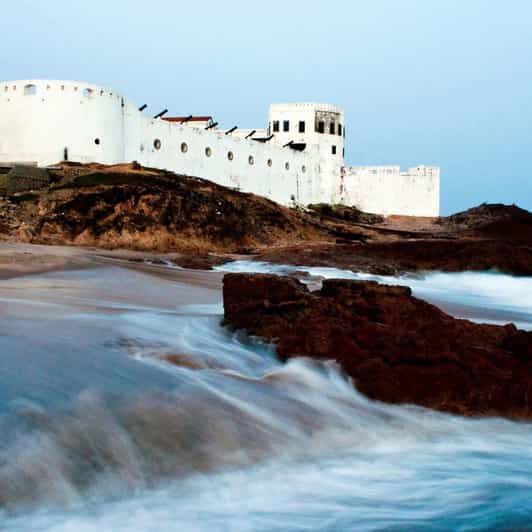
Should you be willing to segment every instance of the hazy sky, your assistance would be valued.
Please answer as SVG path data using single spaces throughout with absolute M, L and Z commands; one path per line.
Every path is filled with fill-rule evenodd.
M 484 201 L 514 203 L 532 210 L 532 0 L 234 0 L 218 1 L 144 0 L 19 0 L 3 4 L 0 49 L 0 79 L 48 78 L 85 80 L 114 88 L 139 104 L 147 102 L 154 113 L 166 107 L 174 114 L 211 113 L 225 126 L 257 127 L 267 125 L 267 108 L 270 102 L 315 101 L 339 104 L 346 110 L 347 138 L 346 157 L 347 164 L 441 165 L 442 171 L 442 212 L 446 214 Z

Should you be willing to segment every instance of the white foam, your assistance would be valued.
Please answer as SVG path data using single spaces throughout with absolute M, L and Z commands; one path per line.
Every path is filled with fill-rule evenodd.
M 287 275 L 296 271 L 305 272 L 313 276 L 327 279 L 336 278 L 363 280 L 373 280 L 383 284 L 402 285 L 411 287 L 415 296 L 437 303 L 443 302 L 501 313 L 516 313 L 514 319 L 495 319 L 480 315 L 476 320 L 494 323 L 504 323 L 515 320 L 522 327 L 532 329 L 532 277 L 519 277 L 493 272 L 463 272 L 457 273 L 435 272 L 399 277 L 376 275 L 333 268 L 279 265 L 264 262 L 236 261 L 217 267 L 219 271 L 233 272 L 268 273 Z M 471 317 L 475 319 L 474 312 Z

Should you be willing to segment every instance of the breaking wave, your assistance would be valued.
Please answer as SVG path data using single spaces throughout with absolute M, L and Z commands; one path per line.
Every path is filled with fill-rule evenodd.
M 30 373 L 60 345 L 66 350 L 62 355 L 87 382 L 80 391 L 51 406 L 42 401 L 25 398 L 12 401 L 0 416 L 0 530 L 98 531 L 165 530 L 209 531 L 394 530 L 468 530 L 527 527 L 532 519 L 529 497 L 532 492 L 532 424 L 493 419 L 465 419 L 417 407 L 387 405 L 364 398 L 334 364 L 297 359 L 280 364 L 272 348 L 220 327 L 221 303 L 170 305 L 186 288 L 156 278 L 116 268 L 99 272 L 98 284 L 105 283 L 105 300 L 87 284 L 86 273 L 67 272 L 42 278 L 38 304 L 52 299 L 59 306 L 42 315 L 32 307 L 31 279 L 9 287 L 23 303 L 12 303 L 3 317 L 0 341 L 7 347 L 23 341 L 37 351 L 31 366 L 20 363 L 21 373 Z M 531 285 L 514 286 L 515 279 L 486 274 L 436 274 L 403 281 L 420 283 L 415 290 L 435 290 L 450 298 L 484 297 L 496 309 L 530 312 L 524 297 Z M 51 394 L 71 377 L 67 373 L 42 384 Z M 86 360 L 104 352 L 108 365 L 102 370 Z M 507 283 L 506 299 L 487 284 Z M 48 345 L 42 338 L 43 330 L 61 341 Z M 137 378 L 125 362 L 146 369 Z M 103 373 L 114 380 L 97 387 Z M 309 269 L 312 275 L 327 276 L 328 271 Z M 139 279 L 146 293 L 137 298 Z M 71 337 L 62 333 L 78 325 Z M 0 386 L 9 384 L 0 373 Z M 231 268 L 249 268 L 245 263 Z
M 333 268 L 280 265 L 264 262 L 242 261 L 234 261 L 215 268 L 219 271 L 230 272 L 243 272 L 270 273 L 281 275 L 288 275 L 298 272 L 303 272 L 312 277 L 320 279 L 338 278 L 360 280 L 372 280 L 385 284 L 410 286 L 414 295 L 443 306 L 454 315 L 484 322 L 502 323 L 513 322 L 520 328 L 532 329 L 532 278 L 506 275 L 495 272 L 463 272 L 457 273 L 435 272 L 406 275 L 398 277 L 376 275 Z

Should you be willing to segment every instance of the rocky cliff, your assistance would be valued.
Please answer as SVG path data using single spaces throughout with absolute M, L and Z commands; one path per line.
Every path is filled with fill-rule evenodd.
M 353 380 L 356 387 L 370 398 L 393 403 L 409 403 L 465 415 L 499 415 L 517 418 L 532 418 L 532 332 L 518 331 L 514 325 L 501 326 L 478 324 L 449 316 L 434 306 L 412 296 L 409 288 L 381 285 L 371 282 L 339 280 L 327 280 L 320 291 L 311 292 L 295 279 L 266 275 L 228 274 L 224 279 L 225 324 L 234 329 L 242 329 L 275 345 L 282 360 L 300 355 L 320 360 L 334 359 Z

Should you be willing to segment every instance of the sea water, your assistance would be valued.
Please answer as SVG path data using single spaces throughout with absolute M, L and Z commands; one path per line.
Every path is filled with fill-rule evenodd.
M 45 274 L 0 281 L 0 530 L 101 531 L 105 530 L 266 531 L 335 530 L 476 530 L 525 528 L 532 524 L 532 425 L 495 418 L 467 419 L 408 405 L 388 405 L 363 398 L 334 364 L 295 359 L 283 364 L 276 360 L 274 348 L 226 330 L 220 324 L 222 313 L 219 273 L 206 273 L 192 279 L 183 271 L 161 274 L 163 268 L 144 271 L 115 266 Z M 531 280 L 487 272 L 376 280 L 410 284 L 416 292 L 464 309 L 479 321 L 488 307 L 494 321 L 516 314 L 524 324 L 532 324 Z M 361 277 L 350 272 L 311 269 L 312 275 Z M 182 366 L 168 364 L 164 358 L 175 355 L 188 357 Z M 231 264 L 226 269 L 254 269 L 257 265 Z M 277 267 L 261 264 L 259 269 L 277 272 Z

